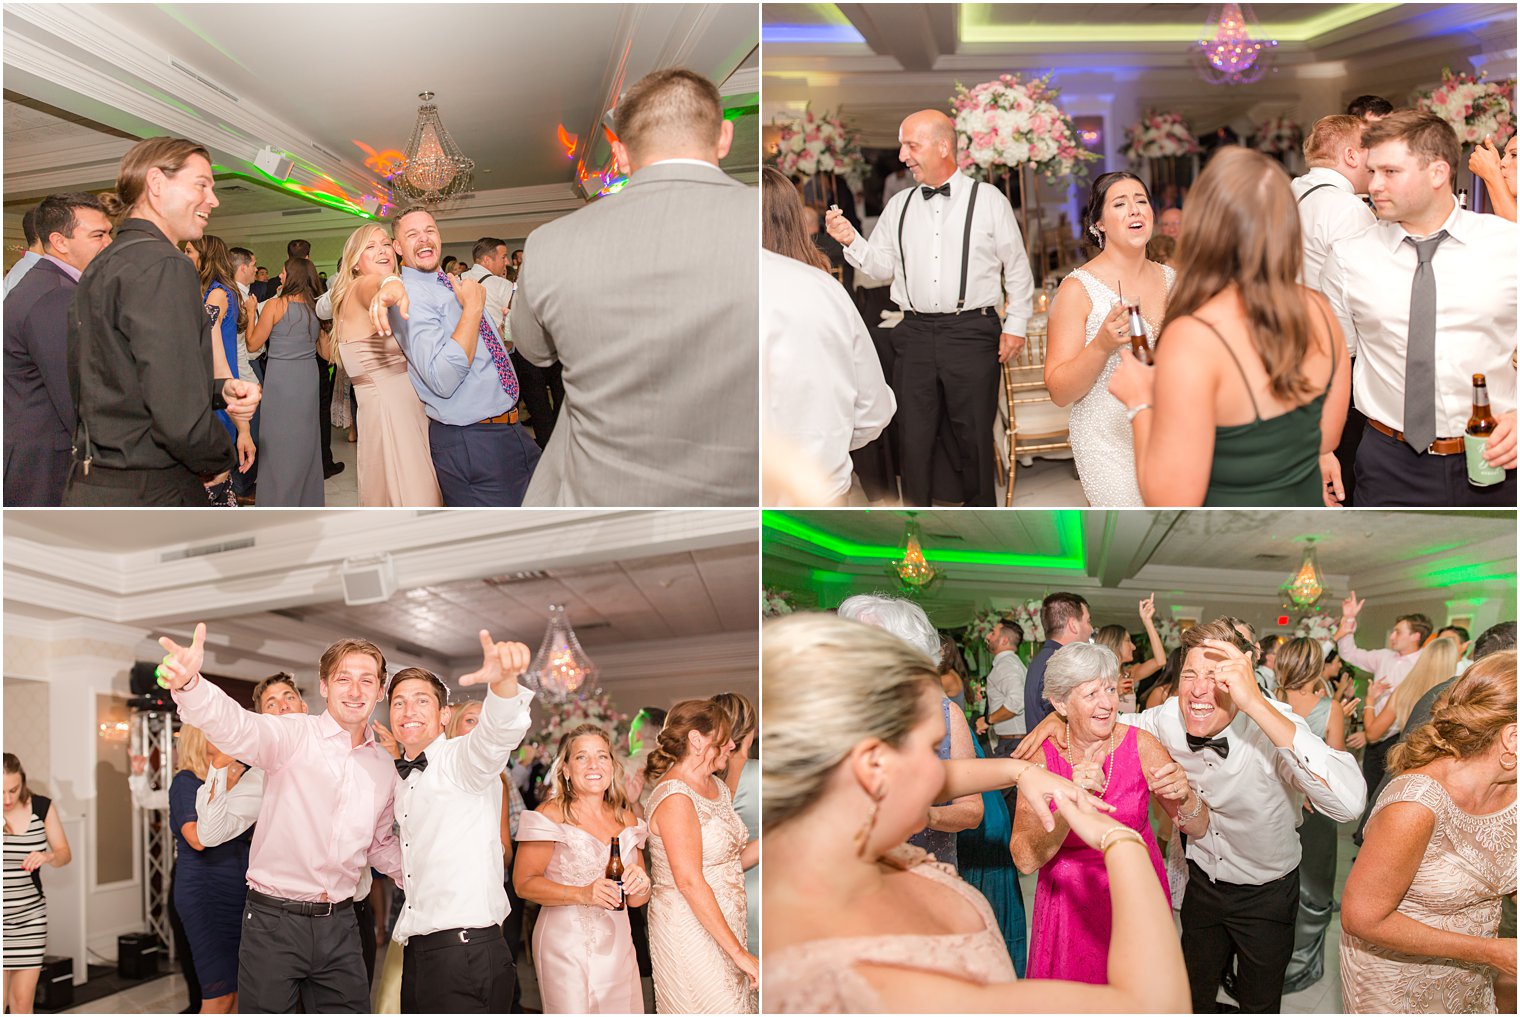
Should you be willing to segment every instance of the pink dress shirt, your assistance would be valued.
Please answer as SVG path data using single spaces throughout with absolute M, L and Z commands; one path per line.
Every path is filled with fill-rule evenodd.
M 350 735 L 328 714 L 270 716 L 249 712 L 203 677 L 186 690 L 173 693 L 183 721 L 201 728 L 210 742 L 224 752 L 266 772 L 265 793 L 251 847 L 247 883 L 254 890 L 282 898 L 311 901 L 342 901 L 352 898 L 367 866 L 372 865 L 402 885 L 401 850 L 393 832 L 394 762 L 367 729 L 365 742 L 355 748 Z
M 1390 648 L 1368 649 L 1359 648 L 1355 642 L 1355 629 L 1338 640 L 1337 647 L 1342 658 L 1353 666 L 1372 673 L 1374 681 L 1386 680 L 1391 688 L 1371 704 L 1375 712 L 1381 712 L 1393 693 L 1412 670 L 1420 655 L 1420 650 L 1402 656 Z M 1400 733 L 1396 725 L 1384 736 L 1384 740 Z

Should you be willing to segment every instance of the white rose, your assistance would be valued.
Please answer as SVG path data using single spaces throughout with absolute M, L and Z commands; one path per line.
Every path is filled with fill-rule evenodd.
M 788 146 L 793 153 L 799 153 L 803 151 L 805 143 L 803 134 L 800 131 L 793 134 L 789 140 Z
M 820 155 L 818 162 L 820 172 L 830 172 L 834 170 L 836 165 L 833 154 L 825 152 Z

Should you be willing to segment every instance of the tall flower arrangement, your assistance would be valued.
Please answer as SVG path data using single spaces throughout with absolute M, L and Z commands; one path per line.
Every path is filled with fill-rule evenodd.
M 1030 164 L 1049 180 L 1079 178 L 1086 175 L 1085 163 L 1099 158 L 1081 145 L 1072 121 L 1058 106 L 1059 90 L 1050 85 L 1050 75 L 1023 81 L 1020 75 L 1006 74 L 968 89 L 958 82 L 952 104 L 958 139 L 960 169 L 980 180 Z
M 1294 636 L 1314 639 L 1322 644 L 1332 643 L 1339 624 L 1339 619 L 1326 613 L 1319 613 L 1304 616 L 1296 624 L 1294 630 Z
M 1299 124 L 1283 115 L 1267 119 L 1264 123 L 1257 125 L 1251 144 L 1253 148 L 1270 155 L 1283 156 L 1300 151 L 1303 141 L 1303 130 Z
M 1514 130 L 1514 115 L 1515 79 L 1488 82 L 1482 73 L 1475 77 L 1464 72 L 1455 74 L 1447 67 L 1442 70 L 1442 84 L 1430 92 L 1416 95 L 1416 108 L 1435 113 L 1453 127 L 1460 143 L 1479 145 L 1487 135 L 1494 135 L 1496 145 L 1502 148 Z
M 1199 145 L 1181 114 L 1171 113 L 1161 113 L 1148 109 L 1142 119 L 1125 130 L 1128 140 L 1121 153 L 1133 163 L 1145 158 L 1157 158 L 1186 155 L 1199 152 Z
M 543 757 L 551 759 L 557 751 L 561 737 L 569 731 L 582 724 L 594 724 L 604 729 L 612 737 L 614 746 L 626 745 L 628 715 L 617 710 L 606 692 L 598 687 L 582 695 L 572 697 L 561 703 L 555 703 L 543 698 L 535 698 L 532 707 L 534 718 L 525 741 L 538 746 Z
M 808 106 L 800 120 L 782 123 L 775 154 L 771 160 L 778 170 L 790 177 L 808 178 L 820 173 L 835 173 L 849 180 L 852 186 L 858 187 L 866 169 L 865 160 L 860 151 L 856 134 L 838 114 L 816 113 Z

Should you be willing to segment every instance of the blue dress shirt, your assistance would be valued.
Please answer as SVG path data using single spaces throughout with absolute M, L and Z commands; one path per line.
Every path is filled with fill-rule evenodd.
M 409 375 L 429 418 L 444 424 L 463 426 L 508 412 L 513 405 L 501 383 L 500 377 L 484 340 L 478 341 L 473 360 L 467 360 L 462 348 L 451 337 L 461 318 L 462 307 L 454 292 L 437 279 L 437 273 L 402 267 L 401 275 L 409 301 L 409 320 L 403 320 L 395 306 L 389 309 L 391 328 L 409 364 Z

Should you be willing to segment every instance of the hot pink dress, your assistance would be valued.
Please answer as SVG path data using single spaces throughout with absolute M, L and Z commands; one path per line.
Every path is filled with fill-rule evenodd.
M 1108 876 L 1101 854 L 1071 832 L 1056 853 L 1039 871 L 1032 918 L 1030 949 L 1026 977 L 1067 980 L 1097 984 L 1108 984 L 1107 957 L 1112 926 Z M 1148 819 L 1150 793 L 1144 777 L 1138 750 L 1138 731 L 1131 726 L 1115 751 L 1109 785 L 1103 799 L 1117 808 L 1112 817 L 1140 833 L 1147 846 L 1157 878 L 1171 903 L 1164 865 Z M 1073 770 L 1049 739 L 1042 746 L 1049 772 L 1070 779 Z

